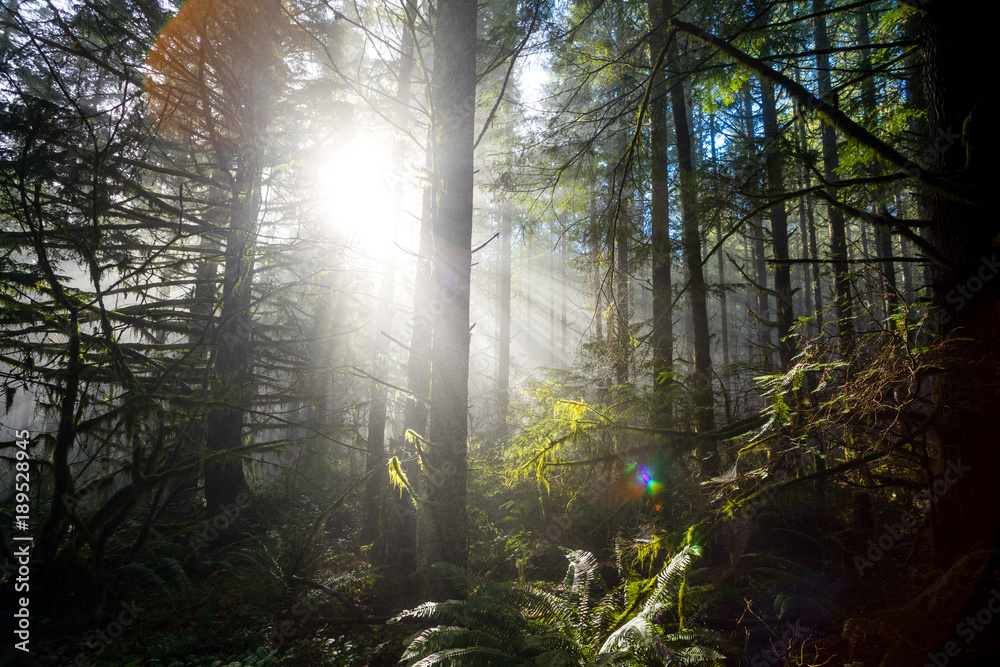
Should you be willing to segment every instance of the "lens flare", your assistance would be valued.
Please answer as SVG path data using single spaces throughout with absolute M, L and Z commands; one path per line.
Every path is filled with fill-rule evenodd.
M 642 490 L 652 496 L 657 495 L 663 488 L 663 484 L 654 478 L 647 468 L 644 466 L 639 469 L 639 473 L 637 477 L 637 483 Z

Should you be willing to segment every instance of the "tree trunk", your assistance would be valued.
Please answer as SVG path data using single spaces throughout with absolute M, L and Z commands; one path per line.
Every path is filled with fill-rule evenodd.
M 666 75 L 663 70 L 652 73 L 656 78 L 650 103 L 650 123 L 651 145 L 650 157 L 652 274 L 652 326 L 651 335 L 653 359 L 653 381 L 659 394 L 657 423 L 664 425 L 670 421 L 672 409 L 667 396 L 672 382 L 673 364 L 672 259 L 669 212 L 668 134 Z M 649 60 L 652 68 L 666 45 L 667 32 L 661 0 L 648 0 L 651 27 Z
M 800 197 L 798 209 L 799 217 L 799 227 L 800 257 L 804 262 L 801 267 L 802 292 L 801 307 L 801 313 L 807 317 L 815 315 L 812 301 L 813 291 L 812 276 L 809 263 L 810 255 L 809 247 L 808 220 L 804 197 Z M 797 176 L 801 185 L 803 169 L 800 164 Z
M 216 356 L 212 386 L 218 404 L 210 413 L 207 426 L 207 445 L 212 455 L 205 465 L 205 483 L 204 490 L 208 515 L 213 515 L 236 501 L 237 496 L 249 490 L 243 467 L 242 456 L 236 453 L 243 445 L 244 419 L 253 399 L 251 336 L 252 275 L 256 249 L 256 228 L 261 202 L 262 169 L 256 158 L 256 151 L 247 150 L 237 155 L 238 164 L 234 175 L 229 227 L 226 232 L 225 262 L 222 301 L 217 332 Z
M 630 236 L 627 213 L 620 211 L 615 227 L 615 248 L 616 252 L 615 271 L 615 324 L 614 357 L 615 380 L 618 385 L 628 384 L 631 359 L 631 335 L 630 328 L 631 310 L 629 282 L 629 256 Z
M 401 557 L 391 555 L 396 549 L 396 534 L 395 517 L 400 516 L 399 512 L 383 512 L 382 501 L 389 502 L 387 460 L 385 435 L 388 407 L 388 389 L 384 382 L 388 380 L 389 366 L 389 340 L 387 336 L 392 330 L 396 276 L 396 259 L 395 246 L 392 242 L 387 248 L 382 270 L 374 338 L 375 349 L 373 363 L 372 397 L 368 426 L 368 454 L 366 460 L 366 474 L 370 475 L 363 499 L 363 513 L 360 535 L 362 544 L 372 543 L 381 536 L 383 543 L 376 551 L 375 561 L 385 563 L 391 560 L 399 561 Z M 409 107 L 413 67 L 415 7 L 409 2 L 405 2 L 399 68 L 392 122 L 399 132 L 407 132 L 409 124 Z M 391 202 L 390 215 L 394 216 L 390 241 L 395 241 L 402 215 L 402 205 L 404 192 L 402 174 L 405 167 L 407 140 L 401 137 L 396 139 L 392 152 L 391 172 L 394 176 L 389 185 Z M 400 502 L 409 502 L 404 491 Z
M 842 210 L 830 204 L 828 208 L 832 268 L 834 279 L 834 305 L 838 336 L 838 345 L 842 358 L 848 359 L 854 350 L 850 276 L 847 263 L 847 244 L 844 218 Z M 819 15 L 814 18 L 814 35 L 817 61 L 818 97 L 831 105 L 835 101 L 829 99 L 832 88 L 830 58 L 826 51 L 829 47 L 825 15 Z M 824 179 L 829 182 L 838 179 L 839 158 L 835 128 L 833 124 L 824 122 L 822 129 L 822 143 L 824 170 Z M 825 9 L 826 0 L 812 0 L 813 13 L 819 13 Z M 832 197 L 837 197 L 837 188 L 827 187 L 827 194 Z
M 821 335 L 824 329 L 824 303 L 822 293 L 821 267 L 819 263 L 819 259 L 813 202 L 812 194 L 806 194 L 800 201 L 800 207 L 804 208 L 805 218 L 799 217 L 804 224 L 803 235 L 803 245 L 807 242 L 806 237 L 808 237 L 808 255 L 803 251 L 803 259 L 813 259 L 813 264 L 804 266 L 804 272 L 811 273 L 811 281 L 813 308 L 810 312 L 815 313 L 816 329 Z M 804 155 L 808 154 L 808 144 L 806 132 L 806 124 L 804 116 L 799 114 L 796 120 L 798 131 L 798 149 Z M 811 179 L 805 165 L 800 165 L 800 172 L 801 186 L 804 191 L 811 185 Z M 807 277 L 805 283 L 809 282 Z
M 978 547 L 995 548 L 1000 516 L 1000 505 L 995 502 L 996 479 L 1000 477 L 1000 449 L 996 445 L 996 409 L 1000 402 L 1000 285 L 996 241 L 998 228 L 992 198 L 999 177 L 996 158 L 998 147 L 987 89 L 982 86 L 981 73 L 973 64 L 985 62 L 992 52 L 994 20 L 988 3 L 959 0 L 948 3 L 927 3 L 920 43 L 923 58 L 929 130 L 928 169 L 950 175 L 968 199 L 967 203 L 930 188 L 925 204 L 932 224 L 929 235 L 936 248 L 953 261 L 953 265 L 932 265 L 934 303 L 942 310 L 945 368 L 937 376 L 937 398 L 941 416 L 936 428 L 940 444 L 935 483 L 946 481 L 959 463 L 969 469 L 934 506 L 935 552 L 940 565 L 947 565 Z
M 761 368 L 768 370 L 773 369 L 773 346 L 771 340 L 771 325 L 768 279 L 764 240 L 765 232 L 763 224 L 762 214 L 758 213 L 753 216 L 753 230 L 755 235 L 751 236 L 756 303 L 755 317 L 757 324 L 757 342 Z M 750 144 L 756 151 L 756 138 L 755 121 L 753 115 L 751 90 L 748 86 L 743 89 L 744 118 L 746 134 Z M 749 192 L 754 197 L 760 197 L 760 189 L 756 174 L 751 174 L 752 183 Z M 756 207 L 755 201 L 752 206 Z
M 430 93 L 431 120 L 433 265 L 432 270 L 437 310 L 432 333 L 431 403 L 428 442 L 423 446 L 422 465 L 424 480 L 420 519 L 424 527 L 418 547 L 427 595 L 431 600 L 444 600 L 455 593 L 446 578 L 429 566 L 441 561 L 465 569 L 468 557 L 468 530 L 466 505 L 471 249 L 473 202 L 473 155 L 476 82 L 476 49 L 477 5 L 463 0 L 439 0 L 434 28 L 435 60 Z
M 59 404 L 59 421 L 51 456 L 52 476 L 52 502 L 40 528 L 37 542 L 34 546 L 33 558 L 38 562 L 47 564 L 43 576 L 43 589 L 46 593 L 53 591 L 63 574 L 58 558 L 63 541 L 70 528 L 70 509 L 64 499 L 73 495 L 74 485 L 70 459 L 77 436 L 77 412 L 81 377 L 85 367 L 82 353 L 78 310 L 73 307 L 67 307 L 66 329 L 68 336 L 66 355 L 66 377 Z M 50 268 L 47 259 L 44 263 L 48 274 Z M 54 289 L 55 294 L 61 294 L 61 290 Z
M 776 201 L 771 204 L 772 253 L 776 262 L 774 270 L 779 367 L 783 372 L 789 368 L 794 354 L 794 346 L 790 340 L 794 320 L 791 284 L 791 265 L 787 262 L 789 258 L 787 216 L 784 201 Z M 761 78 L 762 98 L 762 115 L 764 130 L 765 157 L 769 196 L 773 198 L 785 192 L 783 173 L 784 168 L 778 124 L 774 86 L 769 80 Z
M 519 274 L 526 277 L 520 284 L 524 284 L 525 298 L 524 296 L 525 308 L 524 330 L 525 338 L 524 343 L 526 352 L 529 357 L 529 364 L 533 365 L 537 361 L 533 358 L 535 346 L 533 333 L 534 329 L 532 322 L 533 286 L 534 281 L 532 249 L 527 231 L 522 234 L 522 243 L 520 251 L 520 261 Z
M 413 297 L 414 301 L 413 318 L 407 367 L 408 388 L 412 393 L 407 402 L 404 417 L 404 462 L 402 467 L 415 493 L 420 496 L 422 484 L 417 444 L 420 438 L 426 438 L 428 421 L 431 378 L 431 346 L 433 322 L 434 286 L 431 270 L 432 242 L 430 208 L 430 187 L 423 192 L 420 229 Z M 399 565 L 406 569 L 414 569 L 417 564 L 418 522 L 412 502 L 394 504 L 399 530 L 394 551 L 399 560 Z
M 380 519 L 383 499 L 388 486 L 387 455 L 385 444 L 385 429 L 387 417 L 388 397 L 386 382 L 389 369 L 389 357 L 388 340 L 385 335 L 391 332 L 392 322 L 392 305 L 395 283 L 395 257 L 388 256 L 383 262 L 374 335 L 375 347 L 372 372 L 371 399 L 368 418 L 366 467 L 364 472 L 368 477 L 362 499 L 362 516 L 360 539 L 362 544 L 371 544 L 385 531 Z
M 729 326 L 727 290 L 725 279 L 725 256 L 724 239 L 722 231 L 721 219 L 717 216 L 715 228 L 715 236 L 718 247 L 716 252 L 720 306 L 720 324 L 724 367 L 728 367 L 730 363 L 729 338 Z M 714 175 L 718 180 L 718 168 L 716 150 L 716 133 L 715 114 L 710 114 L 710 138 L 712 169 Z M 725 383 L 725 376 L 722 381 Z
M 706 286 L 703 273 L 696 184 L 693 163 L 690 129 L 688 125 L 687 108 L 682 82 L 679 78 L 671 88 L 671 102 L 676 136 L 675 143 L 677 156 L 683 238 L 682 243 L 688 282 L 694 343 L 694 394 L 693 398 L 695 425 L 699 432 L 711 431 L 714 427 L 714 406 L 709 324 L 706 300 Z M 676 37 L 672 42 L 670 59 L 675 69 L 679 67 L 679 50 Z

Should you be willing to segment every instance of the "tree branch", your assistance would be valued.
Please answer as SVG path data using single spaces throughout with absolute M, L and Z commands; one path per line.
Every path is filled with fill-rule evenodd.
M 343 604 L 347 609 L 353 613 L 359 622 L 366 623 L 370 620 L 366 613 L 340 592 L 332 588 L 321 583 L 306 579 L 294 575 L 290 578 L 294 581 L 319 590 L 335 598 Z
M 671 26 L 677 30 L 690 34 L 717 48 L 734 60 L 760 75 L 774 82 L 809 110 L 814 111 L 824 120 L 838 127 L 847 137 L 872 150 L 878 155 L 901 170 L 938 189 L 960 196 L 965 193 L 962 188 L 938 175 L 924 170 L 882 140 L 872 134 L 838 109 L 811 94 L 805 87 L 770 67 L 762 61 L 742 51 L 724 40 L 693 25 L 677 19 L 671 19 Z

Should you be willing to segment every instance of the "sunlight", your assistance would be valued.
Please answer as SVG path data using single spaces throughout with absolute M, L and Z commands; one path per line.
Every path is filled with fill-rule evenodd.
M 383 142 L 369 136 L 360 136 L 337 146 L 325 146 L 315 154 L 309 165 L 310 181 L 315 189 L 315 213 L 333 230 L 346 236 L 356 247 L 373 256 L 379 256 L 393 241 L 396 234 L 394 227 L 395 216 L 392 209 L 392 190 L 391 149 Z

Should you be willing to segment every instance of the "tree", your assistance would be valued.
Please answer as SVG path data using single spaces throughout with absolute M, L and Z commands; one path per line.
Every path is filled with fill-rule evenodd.
M 432 323 L 430 405 L 428 436 L 421 453 L 423 472 L 419 539 L 418 544 L 427 593 L 433 599 L 445 599 L 450 589 L 448 582 L 429 566 L 439 561 L 465 568 L 468 556 L 468 534 L 466 501 L 469 346 L 469 294 L 471 275 L 474 125 L 476 96 L 476 59 L 477 5 L 460 0 L 441 0 L 436 9 L 434 29 L 434 65 L 429 96 L 431 129 L 430 146 L 432 179 L 430 201 L 434 294 L 431 302 L 437 314 Z
M 764 130 L 764 155 L 768 184 L 768 196 L 772 199 L 771 210 L 771 228 L 773 253 L 775 264 L 774 272 L 779 368 L 786 371 L 790 365 L 795 346 L 790 341 L 794 319 L 791 280 L 791 267 L 789 263 L 788 231 L 787 214 L 784 201 L 778 199 L 785 191 L 783 171 L 782 144 L 773 83 L 763 77 L 761 81 L 762 115 Z
M 278 2 L 263 0 L 238 5 L 227 0 L 199 0 L 186 3 L 160 34 L 148 60 L 150 71 L 149 96 L 169 135 L 200 150 L 211 150 L 210 157 L 215 163 L 213 177 L 221 183 L 229 200 L 223 236 L 225 258 L 219 320 L 214 332 L 215 355 L 211 383 L 215 391 L 216 406 L 207 418 L 206 443 L 213 453 L 205 468 L 205 499 L 210 511 L 232 504 L 238 495 L 249 490 L 243 468 L 242 450 L 246 414 L 252 403 L 252 285 L 266 156 L 265 133 L 273 115 L 286 71 L 282 61 L 282 26 L 288 19 Z
M 924 86 L 928 109 L 928 144 L 934 147 L 924 168 L 946 179 L 928 186 L 926 204 L 931 226 L 930 240 L 941 255 L 932 265 L 934 303 L 939 308 L 946 366 L 934 384 L 941 416 L 935 426 L 941 445 L 934 472 L 936 480 L 960 463 L 970 469 L 968 477 L 943 499 L 934 516 L 935 556 L 945 566 L 985 545 L 994 546 L 1000 526 L 1000 508 L 985 500 L 991 497 L 989 483 L 1000 471 L 1000 450 L 994 446 L 995 407 L 1000 399 L 1000 383 L 997 378 L 1000 301 L 995 252 L 998 225 L 992 211 L 990 190 L 1000 177 L 996 163 L 997 137 L 989 128 L 985 94 L 971 65 L 989 54 L 992 22 L 990 7 L 974 2 L 923 3 L 919 5 Z
M 682 244 L 691 309 L 694 344 L 694 385 L 692 395 L 694 406 L 694 419 L 698 432 L 706 433 L 714 429 L 714 408 L 709 323 L 707 310 L 706 287 L 702 265 L 701 244 L 701 233 L 698 214 L 698 205 L 690 128 L 683 83 L 684 79 L 676 76 L 681 71 L 680 50 L 676 36 L 671 45 L 670 60 L 675 79 L 671 86 L 671 101 L 675 134 L 682 227 Z M 665 14 L 671 13 L 669 4 Z
M 664 394 L 671 385 L 673 368 L 673 301 L 671 272 L 672 256 L 670 234 L 668 164 L 668 118 L 667 81 L 663 67 L 668 39 L 664 3 L 660 0 L 648 0 L 650 31 L 649 56 L 651 72 L 654 82 L 650 104 L 650 212 L 652 264 L 651 288 L 652 292 L 652 318 L 653 378 L 659 391 Z M 668 396 L 664 396 L 660 410 L 665 422 L 671 413 Z
M 853 318 L 851 304 L 851 284 L 847 264 L 847 244 L 843 211 L 829 200 L 828 210 L 830 245 L 830 257 L 834 279 L 834 304 L 839 346 L 843 357 L 848 359 L 853 352 Z M 836 100 L 832 98 L 833 94 L 826 17 L 823 11 L 826 5 L 825 0 L 812 0 L 816 56 L 818 97 L 836 107 Z M 838 179 L 839 159 L 836 130 L 833 123 L 824 121 L 822 131 L 823 177 L 828 184 Z M 832 201 L 838 196 L 836 187 L 828 185 L 826 192 Z
M 386 384 L 389 367 L 388 337 L 392 327 L 396 274 L 394 245 L 386 250 L 380 281 L 380 290 L 377 309 L 373 370 L 372 397 L 368 423 L 368 455 L 366 459 L 366 474 L 370 476 L 366 489 L 364 515 L 362 522 L 362 539 L 367 543 L 373 542 L 378 536 L 396 532 L 395 517 L 400 516 L 400 512 L 383 512 L 381 505 L 388 490 L 386 467 L 385 435 L 388 404 L 388 388 Z M 409 131 L 410 102 L 414 63 L 416 7 L 411 0 L 407 0 L 403 7 L 400 54 L 392 122 L 398 132 L 405 133 Z M 395 237 L 403 212 L 402 208 L 404 191 L 402 175 L 405 164 L 407 141 L 400 136 L 393 146 L 391 171 L 393 175 L 390 193 L 393 219 L 392 230 Z M 393 547 L 387 546 L 388 551 L 408 551 L 405 539 Z M 386 552 L 386 559 L 400 562 L 401 553 L 391 556 Z

